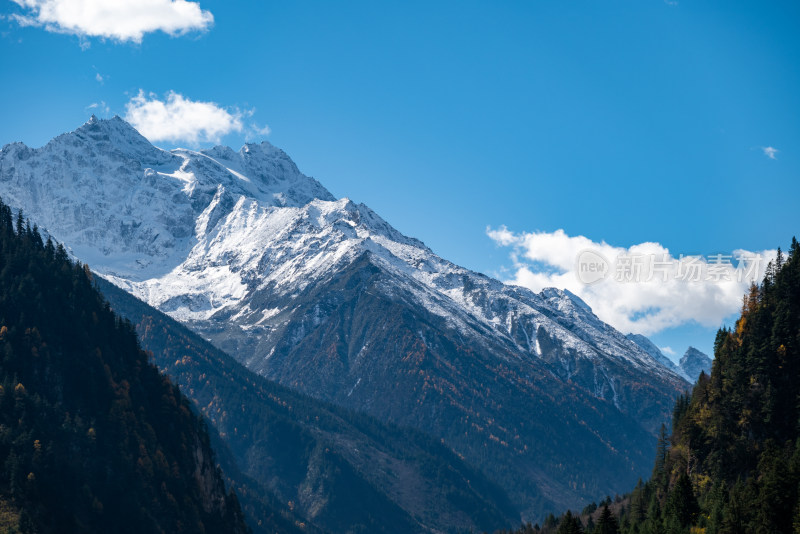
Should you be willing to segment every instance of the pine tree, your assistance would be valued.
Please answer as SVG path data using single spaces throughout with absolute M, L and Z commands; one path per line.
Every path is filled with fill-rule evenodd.
M 562 519 L 556 534 L 583 534 L 583 530 L 582 525 L 580 521 L 577 517 L 572 515 L 571 511 L 567 511 Z
M 657 444 L 656 457 L 653 474 L 653 480 L 660 486 L 665 487 L 667 482 L 666 461 L 669 449 L 669 439 L 667 435 L 666 425 L 662 423 Z
M 677 399 L 674 406 L 673 410 L 673 414 L 672 423 L 673 433 L 676 432 L 684 416 L 688 412 L 690 398 L 688 394 L 681 394 Z
M 761 532 L 789 532 L 792 528 L 791 522 L 794 503 L 794 498 L 792 494 L 796 487 L 792 482 L 784 451 L 771 447 L 763 452 L 758 466 L 759 475 L 758 496 L 756 502 L 750 504 L 755 508 L 755 520 Z
M 620 534 L 619 524 L 617 519 L 606 504 L 603 508 L 597 522 L 595 529 L 595 534 Z
M 746 509 L 748 504 L 744 496 L 744 485 L 741 480 L 737 480 L 730 492 L 729 498 L 722 515 L 723 516 L 721 532 L 728 534 L 749 534 L 747 515 Z
M 637 486 L 631 497 L 630 513 L 631 519 L 635 524 L 644 521 L 647 516 L 647 499 L 646 486 L 643 484 L 641 479 L 638 480 Z
M 699 506 L 693 491 L 689 478 L 685 473 L 681 473 L 674 487 L 670 493 L 667 501 L 666 512 L 668 518 L 674 518 L 681 527 L 687 527 L 693 524 L 694 520 L 699 513 Z
M 724 508 L 727 502 L 727 492 L 724 482 L 716 481 L 705 501 L 705 510 L 707 510 L 707 518 L 706 523 L 708 532 L 717 532 L 721 529 L 723 520 L 723 514 Z

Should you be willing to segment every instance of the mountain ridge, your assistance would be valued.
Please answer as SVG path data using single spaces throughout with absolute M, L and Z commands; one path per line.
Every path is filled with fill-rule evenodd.
M 120 119 L 93 122 L 48 143 L 49 152 L 5 146 L 0 156 L 0 191 L 107 279 L 182 322 L 255 371 L 323 399 L 400 423 L 418 412 L 417 427 L 446 439 L 456 451 L 493 466 L 513 440 L 522 452 L 543 446 L 541 435 L 548 435 L 539 404 L 545 400 L 571 423 L 583 433 L 580 438 L 609 453 L 609 460 L 625 466 L 625 482 L 648 470 L 647 460 L 636 455 L 634 442 L 651 439 L 670 414 L 672 401 L 689 383 L 597 317 L 575 296 L 553 288 L 539 293 L 508 285 L 440 259 L 420 241 L 402 235 L 366 206 L 344 199 L 336 200 L 317 181 L 303 175 L 285 154 L 270 145 L 247 145 L 238 153 L 220 146 L 203 151 L 146 149 L 135 137 L 133 158 L 104 144 L 120 131 L 134 130 Z M 547 464 L 541 472 L 529 474 L 533 485 L 516 493 L 519 507 L 546 487 L 558 504 L 573 504 L 597 491 L 611 492 L 621 479 L 606 475 L 559 483 L 557 464 Z M 534 415 L 530 425 L 506 408 L 520 402 Z M 586 422 L 567 412 L 566 397 L 586 408 Z M 381 388 L 391 386 L 401 393 L 392 404 Z M 460 430 L 454 433 L 441 422 L 445 411 Z M 609 418 L 620 423 L 613 435 L 602 427 Z M 379 314 L 389 311 L 400 320 L 387 324 Z M 557 446 L 548 443 L 547 454 L 559 454 Z M 538 464 L 516 458 L 529 469 Z M 481 380 L 494 385 L 490 396 Z M 489 457 L 476 447 L 485 442 Z M 86 197 L 75 198 L 75 187 Z M 484 398 L 486 406 L 471 404 Z

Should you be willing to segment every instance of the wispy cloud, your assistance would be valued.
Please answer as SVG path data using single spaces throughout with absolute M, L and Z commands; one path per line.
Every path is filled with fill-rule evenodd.
M 666 355 L 675 355 L 676 353 L 674 349 L 673 349 L 669 346 L 665 346 L 663 347 L 659 347 L 659 350 Z
M 487 228 L 487 234 L 500 246 L 508 248 L 513 267 L 506 281 L 538 291 L 546 287 L 568 289 L 588 303 L 599 317 L 621 331 L 651 335 L 673 327 L 694 323 L 714 328 L 738 311 L 751 280 L 761 280 L 768 261 L 774 257 L 775 251 L 752 252 L 737 250 L 717 258 L 710 250 L 707 257 L 673 255 L 667 248 L 658 243 L 642 243 L 627 247 L 616 247 L 603 242 L 595 242 L 583 236 L 569 236 L 564 231 L 515 233 L 504 227 L 496 229 Z M 587 252 L 593 262 L 606 263 L 607 271 L 591 284 L 579 278 L 580 260 Z M 750 268 L 749 277 L 743 277 L 737 267 Z M 693 277 L 694 269 L 703 276 Z
M 48 31 L 76 35 L 82 39 L 82 47 L 87 44 L 86 38 L 97 37 L 139 43 L 146 33 L 161 31 L 173 36 L 182 35 L 191 31 L 202 31 L 207 29 L 214 23 L 213 15 L 208 11 L 201 9 L 198 3 L 182 0 L 12 0 L 25 10 L 25 14 L 14 14 L 10 16 L 21 25 L 42 27 Z
M 87 111 L 91 111 L 95 114 L 99 114 L 102 116 L 106 116 L 110 114 L 110 108 L 105 101 L 99 101 L 101 102 L 96 102 L 89 105 L 85 108 Z
M 196 146 L 199 142 L 219 142 L 223 136 L 233 132 L 242 132 L 245 127 L 243 119 L 246 114 L 236 109 L 227 109 L 214 102 L 193 101 L 174 91 L 169 92 L 165 100 L 161 100 L 154 94 L 147 95 L 142 90 L 127 103 L 125 119 L 151 141 L 168 141 L 173 142 L 184 141 Z
M 244 130 L 245 138 L 248 142 L 257 141 L 271 134 L 271 128 L 267 125 L 260 126 L 255 122 L 252 119 L 255 114 L 255 108 L 251 108 L 242 113 L 247 121 Z
M 769 146 L 765 147 L 761 147 L 764 154 L 765 155 L 770 159 L 775 160 L 776 156 L 779 151 L 779 150 L 773 147 Z
M 271 128 L 267 125 L 260 127 L 255 124 L 248 127 L 248 138 L 252 139 L 262 137 L 268 136 L 271 132 Z
M 104 82 L 104 78 L 100 73 L 96 73 L 95 80 L 101 84 L 105 83 Z

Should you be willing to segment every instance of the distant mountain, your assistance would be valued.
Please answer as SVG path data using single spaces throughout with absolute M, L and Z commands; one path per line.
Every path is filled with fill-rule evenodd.
M 690 383 L 695 383 L 701 372 L 709 374 L 711 369 L 712 361 L 708 356 L 697 349 L 690 346 L 682 357 L 677 365 L 662 353 L 660 349 L 651 342 L 647 337 L 637 334 L 630 333 L 626 337 L 638 345 L 660 363 L 682 377 Z
M 711 372 L 712 360 L 708 356 L 697 349 L 690 346 L 680 360 L 679 365 L 682 373 L 694 383 L 697 379 L 703 371 L 707 376 Z
M 223 437 L 219 449 L 230 452 L 231 458 L 221 455 L 222 466 L 234 486 L 256 532 L 273 532 L 267 520 L 276 506 L 268 499 L 272 495 L 291 506 L 306 530 L 317 528 L 331 533 L 365 531 L 386 533 L 489 531 L 517 523 L 520 517 L 505 493 L 436 440 L 411 429 L 401 429 L 365 415 L 355 414 L 290 390 L 253 373 L 180 324 L 99 277 L 96 281 L 115 311 L 135 323 L 143 347 L 153 354 L 154 361 L 188 394 Z
M 285 153 L 266 143 L 245 145 L 238 153 L 224 146 L 202 151 L 156 149 L 120 118 L 103 121 L 94 118 L 75 131 L 58 137 L 38 150 L 16 142 L 0 152 L 0 192 L 110 281 L 178 320 L 260 374 L 324 400 L 432 434 L 508 488 L 515 504 L 527 518 L 561 506 L 575 506 L 600 494 L 612 494 L 649 471 L 649 459 L 643 453 L 669 415 L 673 399 L 688 386 L 687 381 L 600 319 L 575 295 L 552 289 L 537 293 L 505 284 L 446 262 L 417 240 L 404 236 L 364 205 L 334 198 L 317 181 L 303 175 Z
M 132 327 L 111 312 L 101 295 L 93 287 L 88 269 L 70 262 L 64 249 L 42 241 L 40 234 L 22 219 L 13 222 L 11 210 L 0 202 L 0 355 L 0 527 L 3 532 L 72 533 L 208 532 L 248 533 L 235 493 L 227 493 L 203 421 L 193 413 L 188 400 L 147 359 L 147 355 L 140 349 Z

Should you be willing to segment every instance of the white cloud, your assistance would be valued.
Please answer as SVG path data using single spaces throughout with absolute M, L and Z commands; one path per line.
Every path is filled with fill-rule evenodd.
M 487 227 L 487 235 L 494 241 L 498 244 L 502 246 L 508 246 L 514 244 L 518 239 L 516 235 L 514 234 L 504 226 L 501 226 L 498 230 L 493 230 Z
M 764 154 L 765 155 L 769 158 L 775 160 L 776 156 L 779 151 L 779 150 L 773 147 L 769 146 L 765 147 L 761 147 Z
M 663 353 L 667 355 L 675 355 L 676 353 L 674 349 L 673 349 L 669 346 L 665 346 L 663 347 L 659 347 L 659 350 Z
M 104 78 L 100 73 L 96 73 L 95 80 L 96 78 L 96 81 L 102 84 L 104 83 Z
M 146 95 L 142 90 L 127 103 L 125 119 L 150 141 L 168 141 L 172 142 L 185 141 L 192 145 L 196 145 L 201 142 L 219 142 L 223 136 L 233 132 L 242 132 L 244 128 L 243 113 L 236 109 L 230 111 L 212 102 L 192 101 L 173 91 L 168 93 L 166 100 L 159 100 L 155 94 Z
M 546 287 L 556 287 L 569 290 L 587 302 L 599 317 L 621 331 L 649 335 L 674 327 L 695 322 L 707 327 L 716 327 L 740 309 L 743 296 L 752 280 L 761 281 L 768 261 L 774 257 L 775 251 L 752 252 L 737 250 L 717 258 L 712 250 L 705 257 L 675 257 L 659 243 L 646 242 L 628 247 L 616 247 L 603 242 L 597 243 L 583 236 L 569 236 L 562 230 L 547 232 L 514 233 L 504 227 L 497 229 L 487 228 L 487 234 L 500 246 L 509 247 L 514 271 L 508 282 L 539 291 Z M 588 285 L 579 279 L 579 257 L 586 258 L 586 250 L 594 261 L 605 262 L 607 269 L 604 277 Z M 746 268 L 754 269 L 755 273 L 748 273 Z
M 48 31 L 76 35 L 82 38 L 95 37 L 105 38 L 121 41 L 141 42 L 144 34 L 161 30 L 170 35 L 181 35 L 194 30 L 206 30 L 213 24 L 214 18 L 210 12 L 201 9 L 198 3 L 184 0 L 12 0 L 27 11 L 25 15 L 16 14 L 11 16 L 21 25 L 43 27 Z

